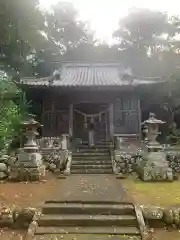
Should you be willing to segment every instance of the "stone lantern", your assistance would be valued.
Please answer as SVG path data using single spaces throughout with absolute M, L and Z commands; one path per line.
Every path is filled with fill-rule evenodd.
M 160 120 L 155 118 L 155 114 L 154 113 L 150 113 L 149 119 L 143 122 L 142 125 L 143 125 L 145 130 L 146 140 L 148 141 L 147 146 L 148 147 L 148 151 L 157 151 L 161 149 L 162 148 L 160 144 L 158 143 L 156 139 L 160 133 L 159 130 L 159 125 L 162 124 L 166 123 Z
M 43 177 L 45 176 L 45 166 L 43 165 L 42 156 L 39 151 L 39 148 L 36 142 L 36 137 L 38 134 L 37 129 L 42 126 L 40 123 L 35 120 L 33 115 L 29 115 L 30 117 L 28 120 L 21 123 L 22 127 L 24 131 L 23 135 L 27 138 L 27 142 L 25 143 L 23 148 L 21 152 L 19 153 L 18 158 L 17 165 L 13 167 L 14 172 L 13 170 L 14 176 L 11 178 L 15 179 L 23 181 L 23 180 L 27 181 L 28 180 L 35 181 L 39 180 Z
M 37 145 L 36 139 L 36 135 L 37 136 L 39 135 L 37 131 L 38 127 L 39 128 L 43 126 L 38 122 L 35 119 L 34 121 L 33 115 L 28 115 L 31 117 L 28 120 L 21 123 L 22 126 L 25 131 L 24 130 L 24 135 L 27 139 L 27 141 L 24 145 L 24 151 L 29 153 L 38 152 L 39 148 Z

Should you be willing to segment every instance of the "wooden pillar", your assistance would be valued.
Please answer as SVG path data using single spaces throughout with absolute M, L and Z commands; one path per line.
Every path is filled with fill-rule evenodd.
M 138 114 L 139 128 L 139 140 L 141 140 L 141 110 L 140 99 L 138 99 Z
M 56 99 L 53 94 L 53 92 L 51 96 L 52 102 L 52 110 L 51 117 L 52 121 L 51 126 L 51 132 L 53 133 L 51 133 L 53 137 L 56 136 L 57 136 L 56 131 L 57 127 L 56 116 L 56 109 L 55 102 L 56 104 Z
M 114 108 L 113 104 L 110 104 L 109 116 L 110 122 L 110 134 L 111 140 L 113 140 L 114 134 Z
M 73 135 L 73 104 L 70 104 L 69 109 L 69 134 L 71 138 Z
M 42 133 L 42 137 L 44 137 L 45 133 L 44 119 L 44 98 L 42 101 L 42 105 L 41 118 L 41 124 L 43 125 L 41 135 Z

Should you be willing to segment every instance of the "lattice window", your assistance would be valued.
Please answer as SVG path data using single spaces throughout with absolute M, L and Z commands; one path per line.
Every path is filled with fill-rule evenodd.
M 57 111 L 55 114 L 55 120 L 56 118 L 55 123 L 56 128 L 55 132 L 59 135 L 63 133 L 68 133 L 69 131 L 69 113 L 66 109 L 66 111 L 60 110 L 62 111 Z
M 44 134 L 42 135 L 44 135 L 47 136 L 45 135 L 49 136 L 51 135 L 53 127 L 53 117 L 52 112 L 50 112 L 46 111 L 48 112 L 43 112 L 42 116 L 43 132 Z
M 116 99 L 115 105 L 115 109 L 118 110 L 137 110 L 138 108 L 138 99 L 129 99 L 125 98 L 123 99 L 117 98 L 119 99 Z
M 117 99 L 114 105 L 114 133 L 117 134 L 138 134 L 140 130 L 139 127 L 139 123 L 140 119 L 139 118 L 138 99 Z

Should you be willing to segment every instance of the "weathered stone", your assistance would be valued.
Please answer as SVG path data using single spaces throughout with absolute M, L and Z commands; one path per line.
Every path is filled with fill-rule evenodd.
M 159 220 L 163 219 L 163 209 L 159 207 L 155 206 L 140 206 L 144 217 L 147 220 L 152 220 L 154 219 Z
M 3 209 L 3 210 L 0 215 L 0 227 L 11 227 L 13 223 L 13 218 L 12 211 L 9 209 Z
M 165 211 L 164 209 L 163 219 L 166 224 L 171 225 L 174 223 L 174 214 L 172 209 L 166 209 Z
M 4 156 L 0 157 L 0 163 L 2 163 L 7 164 L 9 159 L 9 156 L 7 155 L 2 155 Z
M 170 149 L 172 150 L 168 152 L 167 150 L 167 152 L 166 159 L 169 165 L 173 170 L 175 173 L 180 173 L 180 151 L 173 151 L 173 149 Z
M 56 169 L 56 165 L 53 163 L 52 162 L 49 166 L 50 171 L 54 172 Z
M 142 124 L 146 129 L 144 132 L 148 141 L 147 143 L 148 151 L 156 151 L 162 149 L 162 146 L 158 143 L 156 139 L 159 134 L 160 134 L 159 129 L 159 124 L 163 124 L 166 123 L 160 120 L 155 118 L 155 114 L 154 113 L 150 113 L 149 115 L 149 119 L 144 121 Z
M 18 155 L 19 165 L 19 167 L 27 167 L 25 168 L 37 167 L 41 166 L 43 164 L 42 159 L 42 158 L 41 154 L 37 152 L 33 153 L 29 153 L 23 152 L 22 153 Z
M 44 165 L 43 165 L 36 168 L 19 168 L 17 167 L 11 168 L 10 176 L 8 177 L 12 180 L 25 181 L 36 181 L 44 179 L 44 178 L 46 174 L 46 170 Z
M 124 173 L 122 174 L 129 173 L 135 172 L 137 159 L 138 157 L 140 158 L 138 154 L 137 153 L 139 152 L 122 152 L 119 150 L 114 150 L 116 151 L 112 151 L 111 155 L 114 160 L 113 163 L 113 170 L 115 174 L 120 173 Z
M 7 178 L 8 176 L 8 174 L 3 172 L 0 172 L 0 180 L 3 180 Z
M 8 168 L 6 164 L 4 163 L 0 163 L 0 172 L 7 172 L 8 170 Z
M 145 181 L 172 181 L 174 180 L 173 176 L 173 172 L 171 168 L 169 166 L 166 160 L 166 154 L 162 152 L 151 152 L 146 155 L 145 156 L 143 161 L 139 162 L 137 169 L 137 172 L 141 179 Z
M 0 163 L 0 180 L 2 180 L 8 177 L 9 172 L 8 171 L 8 166 L 4 163 Z
M 29 227 L 29 226 L 33 219 L 34 215 L 36 211 L 35 209 L 31 208 L 19 209 L 21 208 L 17 208 L 15 209 L 14 209 L 13 213 L 14 227 L 17 228 L 25 228 Z
M 173 209 L 173 213 L 174 217 L 173 215 L 174 219 L 174 223 L 178 228 L 180 225 L 180 213 L 179 209 Z

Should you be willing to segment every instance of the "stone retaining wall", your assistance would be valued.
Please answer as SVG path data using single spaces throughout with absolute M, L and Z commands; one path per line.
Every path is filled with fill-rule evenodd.
M 66 168 L 67 163 L 70 155 L 71 155 L 71 152 L 69 150 L 65 150 L 53 148 L 54 149 L 42 149 L 42 153 L 44 162 L 45 165 L 47 170 L 49 170 L 53 172 L 58 171 L 64 171 Z
M 153 228 L 160 227 L 168 226 L 173 227 L 180 228 L 180 207 L 175 207 L 175 206 L 167 208 L 165 208 L 154 206 L 146 205 L 148 206 L 141 205 L 139 206 L 142 212 L 145 222 L 151 227 L 155 227 Z M 31 223 L 32 224 L 33 223 L 34 219 L 38 217 L 40 215 L 40 211 L 38 209 L 34 208 L 22 208 L 16 207 L 18 208 L 2 208 L 0 212 L 0 228 L 6 227 L 14 229 L 28 229 Z
M 2 208 L 0 211 L 0 227 L 2 228 L 6 227 L 14 229 L 28 229 L 29 226 L 33 220 L 34 216 L 39 214 L 38 210 L 34 208 Z
M 167 160 L 169 164 L 169 167 L 171 167 L 174 173 L 180 173 L 180 152 L 167 152 L 166 157 Z
M 64 172 L 66 169 L 70 158 L 71 160 L 71 152 L 68 150 L 64 150 L 57 148 L 50 148 L 48 149 L 43 149 L 41 150 L 42 154 L 43 162 L 44 165 L 39 167 L 40 168 L 27 168 L 19 166 L 18 158 L 17 157 L 13 157 L 6 155 L 0 157 L 0 181 L 5 180 L 29 181 L 33 180 L 33 176 L 37 181 L 41 176 L 41 180 L 45 178 L 45 170 L 48 170 L 52 172 Z M 39 177 L 36 176 L 38 175 Z
M 137 161 L 139 161 L 140 155 L 136 153 L 134 153 L 128 152 L 130 153 L 123 152 L 119 150 L 113 150 L 111 153 L 112 163 L 113 161 L 113 167 L 114 173 L 119 174 L 123 174 L 127 176 L 132 173 L 135 172 L 136 172 Z
M 174 207 L 165 208 L 154 206 L 140 206 L 141 209 L 145 220 L 149 225 L 151 227 L 158 227 L 169 226 L 173 227 L 180 228 L 180 206 L 178 207 L 172 206 Z
M 151 165 L 147 159 L 146 159 L 148 155 L 142 152 L 125 152 L 118 150 L 114 150 L 112 151 L 111 152 L 111 157 L 113 166 L 113 170 L 115 174 L 119 174 L 125 176 L 123 177 L 128 177 L 128 175 L 134 172 L 138 175 L 141 179 L 149 181 L 172 181 L 178 179 L 177 174 L 180 173 L 180 152 L 165 152 L 153 153 L 151 154 L 158 155 L 156 154 L 162 155 L 162 161 L 153 161 Z M 163 169 L 162 167 L 162 163 L 164 164 Z

